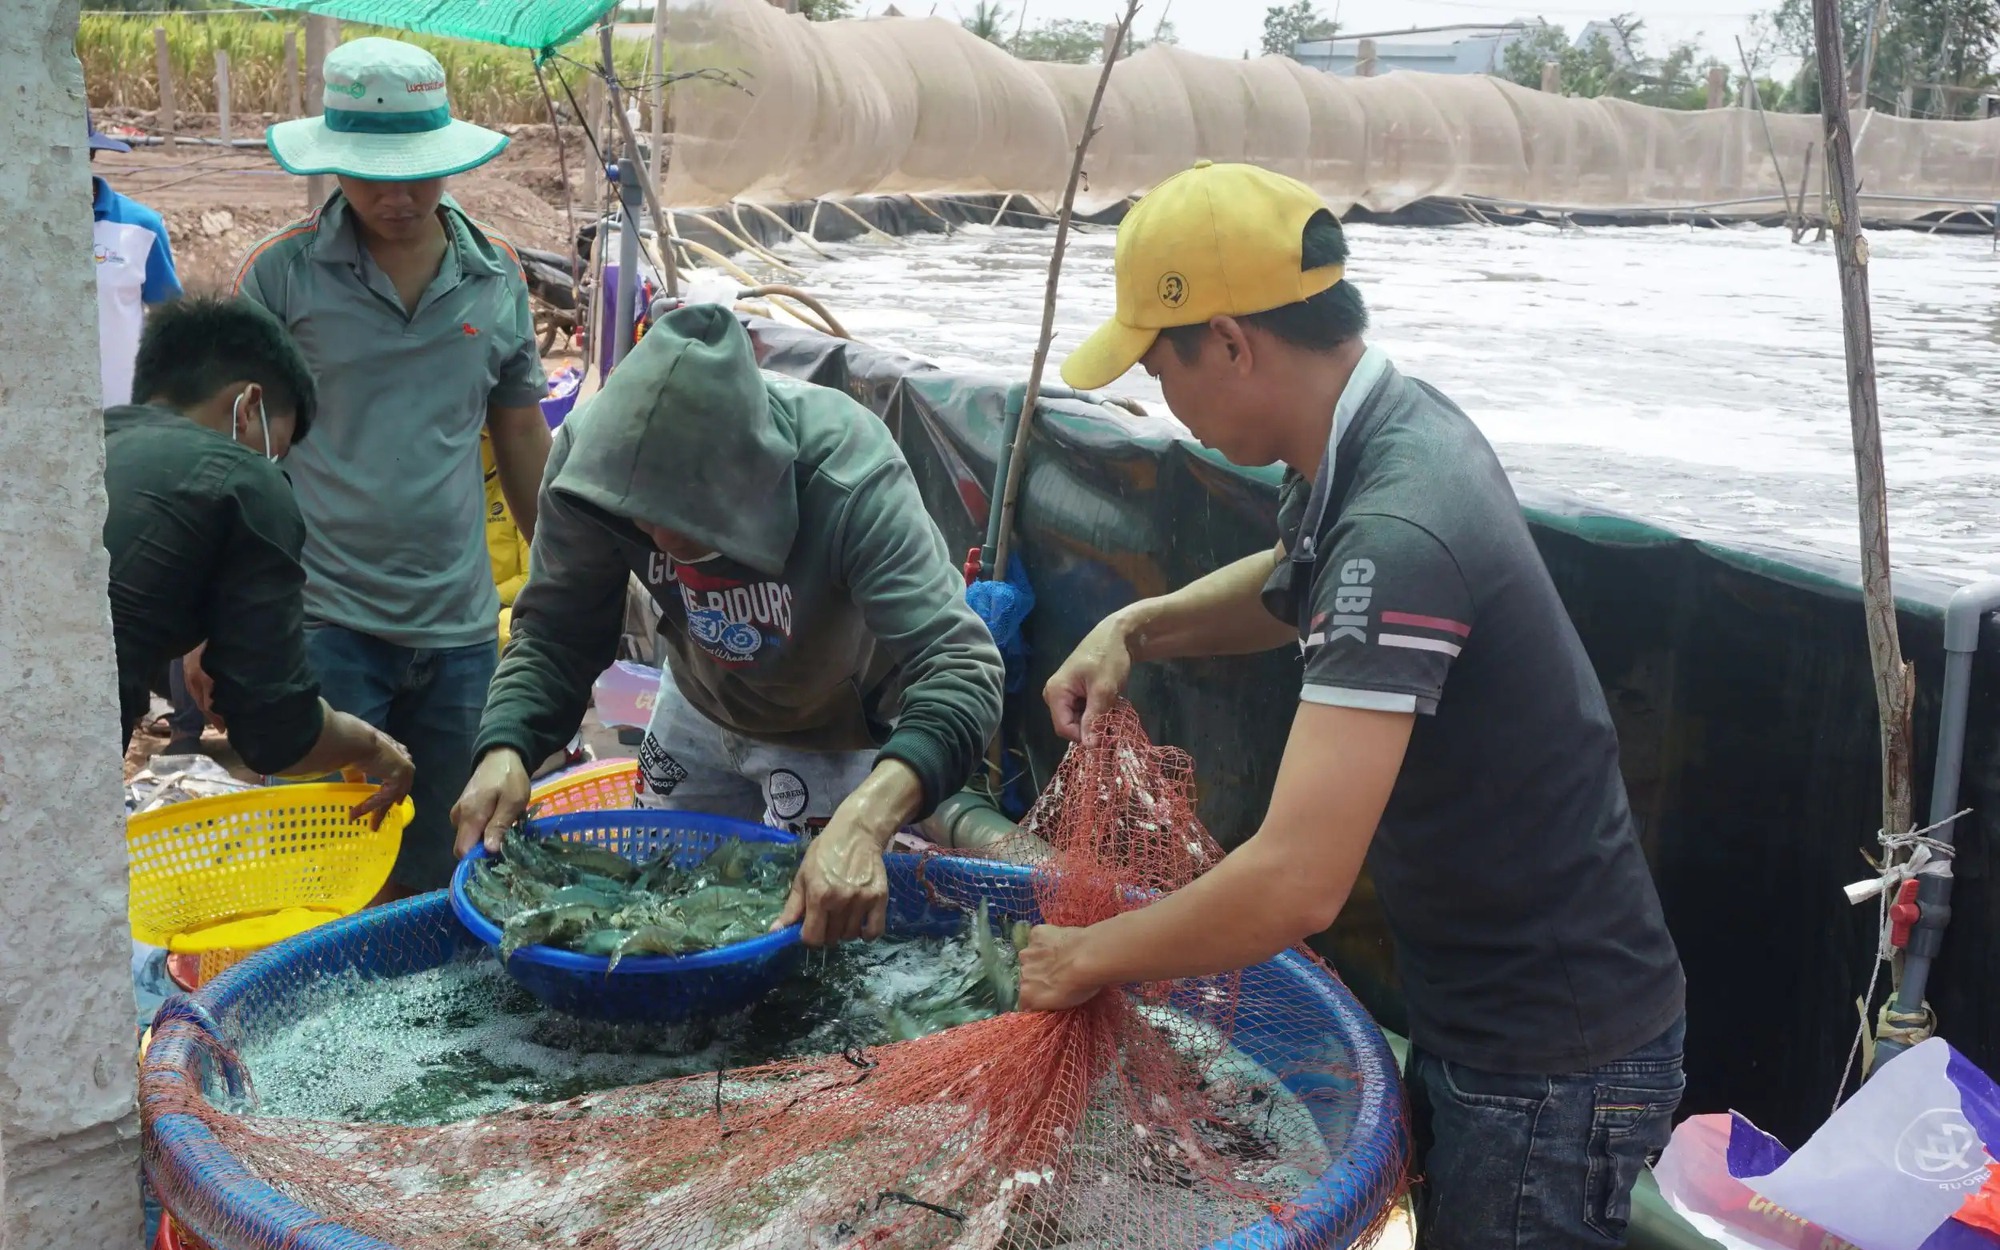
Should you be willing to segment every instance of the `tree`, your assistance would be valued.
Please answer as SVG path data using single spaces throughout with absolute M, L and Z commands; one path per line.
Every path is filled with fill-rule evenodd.
M 844 19 L 852 17 L 852 0 L 799 0 L 799 11 L 811 21 L 827 21 Z
M 1010 40 L 1001 40 L 1017 58 L 1025 60 L 1079 64 L 1093 63 L 1099 59 L 1105 36 L 1103 25 L 1086 19 L 1059 19 L 1048 21 L 1022 31 L 1019 36 Z
M 1707 70 L 1719 63 L 1690 41 L 1676 44 L 1657 60 L 1647 57 L 1643 39 L 1643 22 L 1626 14 L 1609 20 L 1610 35 L 1598 30 L 1579 45 L 1559 25 L 1537 24 L 1503 49 L 1501 76 L 1522 85 L 1540 88 L 1544 62 L 1556 62 L 1562 93 L 1586 98 L 1615 97 L 1657 107 L 1680 109 L 1705 108 Z
M 1023 30 L 1014 38 L 998 41 L 1021 60 L 1079 64 L 1101 63 L 1105 34 L 1105 25 L 1085 19 L 1053 19 Z M 1121 61 L 1152 43 L 1174 44 L 1177 37 L 1171 23 L 1162 23 L 1152 41 L 1142 40 L 1128 32 L 1126 45 L 1120 55 Z
M 964 28 L 980 38 L 1005 47 L 1009 40 L 1009 25 L 1012 14 L 995 0 L 977 0 L 972 14 L 961 21 Z
M 1892 109 L 1903 86 L 1912 87 L 1914 112 L 1922 116 L 1963 117 L 1977 109 L 1977 91 L 2000 82 L 1995 63 L 2000 57 L 2000 8 L 1990 0 L 1894 0 L 1877 13 L 1876 46 L 1867 103 L 1874 108 Z M 1764 18 L 1777 45 L 1805 62 L 1789 94 L 1792 106 L 1806 112 L 1819 109 L 1819 86 L 1814 58 L 1811 0 L 1784 0 Z M 1843 45 L 1849 57 L 1850 76 L 1857 75 L 1864 58 L 1868 24 L 1878 0 L 1839 0 Z M 1940 87 L 1962 88 L 1957 93 Z
M 1561 67 L 1575 56 L 1575 51 L 1563 26 L 1536 22 L 1503 47 L 1500 76 L 1517 84 L 1538 89 L 1541 85 L 1543 65 L 1553 60 Z
M 1266 9 L 1263 24 L 1262 51 L 1268 55 L 1292 56 L 1299 42 L 1332 38 L 1336 32 L 1336 24 L 1319 13 L 1312 0 L 1293 0 L 1291 4 L 1275 5 Z

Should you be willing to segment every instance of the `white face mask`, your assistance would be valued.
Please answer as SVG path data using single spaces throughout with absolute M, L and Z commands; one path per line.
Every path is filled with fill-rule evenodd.
M 264 447 L 264 454 L 268 460 L 275 462 L 278 458 L 272 454 L 264 401 L 260 395 L 258 412 Z M 239 394 L 232 409 L 232 438 L 239 438 L 241 411 L 242 403 L 247 391 Z

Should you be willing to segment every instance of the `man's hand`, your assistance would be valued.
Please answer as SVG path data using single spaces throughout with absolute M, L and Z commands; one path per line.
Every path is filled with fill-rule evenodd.
M 393 738 L 378 731 L 376 753 L 360 767 L 379 782 L 377 792 L 351 810 L 350 818 L 354 820 L 370 819 L 371 828 L 379 829 L 388 811 L 409 794 L 413 778 L 413 763 L 406 749 Z
M 845 803 L 826 830 L 812 841 L 795 877 L 783 911 L 773 926 L 774 931 L 802 921 L 801 940 L 810 946 L 828 945 L 856 938 L 879 938 L 885 930 L 888 889 L 883 847 L 887 840 L 859 827 L 851 818 L 842 822 Z
M 205 718 L 217 728 L 226 730 L 226 725 L 213 709 L 212 703 L 214 691 L 213 681 L 202 666 L 206 643 L 197 646 L 183 658 L 183 678 L 189 694 Z
M 1121 615 L 1115 614 L 1101 622 L 1080 643 L 1047 682 L 1043 694 L 1051 712 L 1054 731 L 1062 738 L 1091 745 L 1098 717 L 1115 704 L 1129 680 L 1133 662 L 1128 624 Z
M 483 838 L 488 853 L 499 853 L 503 834 L 525 811 L 531 794 L 531 776 L 520 755 L 509 747 L 489 750 L 480 760 L 451 812 L 451 821 L 456 830 L 455 853 L 461 857 Z
M 826 829 L 812 841 L 796 875 L 787 901 L 772 931 L 800 922 L 802 940 L 809 946 L 821 946 L 860 937 L 871 939 L 883 935 L 889 888 L 882 854 L 900 827 L 916 814 L 923 797 L 922 782 L 909 766 L 894 758 L 879 761 L 867 779 L 839 805 Z
M 1088 940 L 1086 929 L 1040 925 L 1033 928 L 1030 941 L 1020 954 L 1019 1008 L 1025 1011 L 1055 1011 L 1077 1006 L 1091 999 L 1105 987 L 1084 972 L 1078 955 Z

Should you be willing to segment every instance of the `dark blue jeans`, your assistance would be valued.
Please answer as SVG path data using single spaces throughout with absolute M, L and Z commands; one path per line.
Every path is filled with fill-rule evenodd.
M 183 659 L 177 657 L 169 664 L 169 690 L 172 712 L 169 721 L 169 746 L 177 749 L 190 744 L 198 748 L 206 723 L 204 715 L 186 686 Z
M 1450 1063 L 1412 1046 L 1406 1076 L 1411 1105 L 1420 1250 L 1562 1250 L 1621 1246 L 1625 1240 L 1633 1187 L 1643 1169 L 1665 1147 L 1683 1088 L 1684 1020 L 1623 1059 L 1591 1071 L 1553 1076 L 1503 1075 Z
M 336 625 L 308 624 L 307 654 L 328 705 L 364 720 L 400 741 L 410 753 L 414 768 L 412 821 L 405 831 L 391 882 L 410 891 L 427 891 L 446 887 L 455 863 L 449 814 L 471 773 L 473 746 L 489 686 L 498 663 L 497 641 L 456 648 L 425 649 L 404 647 Z

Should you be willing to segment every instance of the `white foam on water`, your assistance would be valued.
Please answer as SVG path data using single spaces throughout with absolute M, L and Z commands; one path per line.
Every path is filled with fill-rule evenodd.
M 710 1025 L 605 1025 L 575 1020 L 544 1010 L 490 958 L 467 959 L 394 980 L 347 975 L 319 981 L 249 1028 L 241 1052 L 257 1094 L 255 1115 L 440 1125 L 512 1107 L 794 1056 L 837 1053 L 847 1046 L 884 1041 L 879 1010 L 903 1008 L 941 983 L 953 983 L 979 962 L 969 943 L 955 938 L 851 943 L 836 954 L 811 957 L 804 971 L 748 1015 Z
M 1350 272 L 1375 322 L 1370 336 L 1406 372 L 1440 387 L 1489 435 L 1516 484 L 1558 491 L 1697 535 L 1855 557 L 1857 528 L 1838 280 L 1830 244 L 1791 244 L 1787 230 L 1754 228 L 1350 227 Z M 1992 396 L 2000 392 L 2000 261 L 1987 238 L 1886 231 L 1872 234 L 1869 274 L 1896 565 L 1960 582 L 2000 571 L 2000 450 Z M 1004 229 L 912 238 L 904 248 L 838 245 L 829 261 L 793 245 L 785 253 L 860 339 L 924 355 L 951 370 L 1024 379 L 1037 341 L 1051 232 Z M 1111 228 L 1086 226 L 1070 238 L 1057 314 L 1053 365 L 1113 310 Z M 1139 399 L 1177 430 L 1155 382 L 1136 369 L 1110 391 Z

